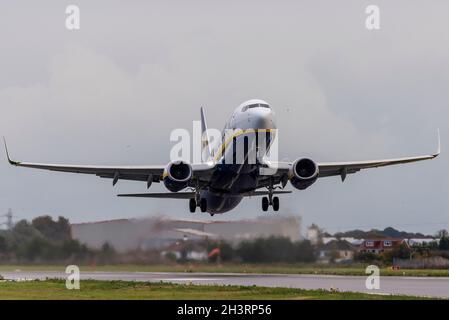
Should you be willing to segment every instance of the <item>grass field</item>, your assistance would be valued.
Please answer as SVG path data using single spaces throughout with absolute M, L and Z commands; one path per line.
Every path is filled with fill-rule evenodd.
M 74 299 L 100 299 L 104 300 L 115 299 L 191 299 L 213 299 L 217 300 L 236 299 L 250 300 L 255 299 L 280 299 L 317 300 L 342 300 L 373 299 L 377 300 L 416 299 L 408 296 L 397 296 L 375 295 L 361 293 L 343 292 L 334 292 L 322 290 L 308 290 L 281 288 L 247 287 L 233 286 L 214 286 L 180 285 L 164 283 L 147 283 L 116 281 L 102 281 L 86 280 L 82 281 L 80 290 L 66 290 L 65 281 L 59 280 L 47 280 L 45 281 L 25 281 L 21 282 L 5 281 L 0 281 L 0 300 L 11 299 L 37 299 L 41 300 L 54 299 L 61 299 L 65 300 Z
M 292 264 L 286 265 L 266 264 L 210 264 L 202 263 L 200 264 L 185 264 L 163 265 L 115 265 L 93 266 L 80 266 L 81 271 L 96 271 L 151 272 L 201 272 L 224 273 L 252 273 L 305 274 L 351 275 L 365 276 L 365 267 L 361 265 L 359 266 L 334 266 L 312 265 L 296 265 Z M 389 268 L 381 268 L 381 276 L 418 276 L 449 277 L 449 269 L 410 269 L 392 270 Z M 56 265 L 0 265 L 0 275 L 2 271 L 12 271 L 16 270 L 27 271 L 64 271 L 66 266 Z

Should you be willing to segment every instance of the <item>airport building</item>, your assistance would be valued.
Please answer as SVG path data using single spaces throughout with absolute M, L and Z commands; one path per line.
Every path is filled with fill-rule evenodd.
M 197 240 L 214 239 L 227 241 L 236 244 L 243 240 L 252 239 L 260 237 L 279 236 L 287 237 L 294 241 L 300 239 L 300 233 L 301 221 L 299 217 L 277 215 L 270 217 L 260 217 L 255 219 L 235 220 L 194 220 L 172 219 L 161 217 L 154 217 L 139 219 L 123 219 L 93 222 L 72 224 L 72 237 L 92 248 L 100 248 L 106 242 L 110 244 L 119 252 L 124 252 L 139 249 L 160 249 L 182 239 Z

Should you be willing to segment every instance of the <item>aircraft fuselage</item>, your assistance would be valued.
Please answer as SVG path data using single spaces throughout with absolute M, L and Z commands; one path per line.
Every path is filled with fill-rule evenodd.
M 207 199 L 207 211 L 212 214 L 223 213 L 231 210 L 237 206 L 241 201 L 243 197 L 239 195 L 243 192 L 254 191 L 258 186 L 258 182 L 260 178 L 257 162 L 269 148 L 273 140 L 276 128 L 275 115 L 268 103 L 262 100 L 249 100 L 237 107 L 227 122 L 223 131 L 223 138 L 222 143 L 215 156 L 218 164 L 208 188 L 200 192 L 201 197 Z M 231 136 L 225 137 L 225 131 L 235 130 Z M 257 148 L 262 144 L 266 146 L 261 153 L 261 149 Z M 260 139 L 266 139 L 261 143 Z

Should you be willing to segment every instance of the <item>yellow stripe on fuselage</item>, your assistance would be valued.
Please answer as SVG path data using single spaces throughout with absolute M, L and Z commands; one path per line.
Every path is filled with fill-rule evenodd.
M 238 130 L 230 137 L 223 143 L 222 143 L 218 149 L 217 153 L 214 157 L 215 162 L 219 160 L 222 157 L 229 145 L 233 140 L 235 138 L 241 135 L 251 133 L 261 133 L 274 132 L 278 129 L 248 129 L 244 130 L 240 129 L 242 130 Z

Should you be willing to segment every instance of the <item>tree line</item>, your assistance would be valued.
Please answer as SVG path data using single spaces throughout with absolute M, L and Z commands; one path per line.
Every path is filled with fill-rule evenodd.
M 30 222 L 26 220 L 22 220 L 16 223 L 12 229 L 8 230 L 0 230 L 0 262 L 7 263 L 50 262 L 65 262 L 105 263 L 113 260 L 116 251 L 107 243 L 99 250 L 92 249 L 72 238 L 69 220 L 60 216 L 57 220 L 53 220 L 50 216 L 41 216 L 34 219 Z

